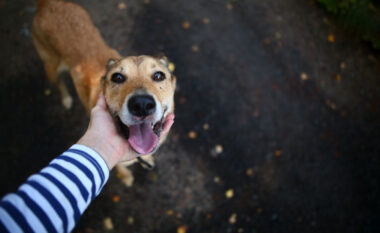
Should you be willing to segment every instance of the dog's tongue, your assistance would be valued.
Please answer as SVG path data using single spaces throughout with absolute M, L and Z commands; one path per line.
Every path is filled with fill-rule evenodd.
M 147 122 L 148 123 L 141 123 L 143 124 L 129 126 L 129 137 L 128 141 L 132 148 L 137 152 L 141 154 L 148 154 L 153 151 L 153 150 L 156 146 L 158 142 L 158 137 L 153 131 L 152 126 L 151 128 L 151 123 Z

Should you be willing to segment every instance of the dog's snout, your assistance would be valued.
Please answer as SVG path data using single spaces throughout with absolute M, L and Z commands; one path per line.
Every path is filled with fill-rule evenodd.
M 156 108 L 156 104 L 154 99 L 152 96 L 148 95 L 138 95 L 131 97 L 128 102 L 128 108 L 131 114 L 138 117 L 145 117 L 151 115 L 155 112 Z

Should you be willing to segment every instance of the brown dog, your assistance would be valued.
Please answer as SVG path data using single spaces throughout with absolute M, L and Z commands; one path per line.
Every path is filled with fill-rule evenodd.
M 160 132 L 168 115 L 174 112 L 174 94 L 176 83 L 176 78 L 168 69 L 168 61 L 165 57 L 157 58 L 149 56 L 134 56 L 123 58 L 106 44 L 93 24 L 88 14 L 83 8 L 76 4 L 68 2 L 55 0 L 39 0 L 37 13 L 33 22 L 32 33 L 35 46 L 44 64 L 46 73 L 49 80 L 58 86 L 64 107 L 68 109 L 72 106 L 72 98 L 63 82 L 59 78 L 59 74 L 64 71 L 69 71 L 78 95 L 88 112 L 95 106 L 98 94 L 104 94 L 111 113 L 120 126 L 121 131 L 125 134 L 131 147 L 149 163 L 153 164 L 152 154 L 166 138 L 160 136 Z M 133 177 L 129 170 L 120 164 L 116 167 L 121 174 L 123 182 L 128 186 L 132 185 Z M 133 160 L 122 165 L 129 165 L 137 161 Z

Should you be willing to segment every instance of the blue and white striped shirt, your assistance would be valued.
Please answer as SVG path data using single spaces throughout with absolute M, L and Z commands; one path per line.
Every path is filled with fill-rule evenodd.
M 0 202 L 0 232 L 36 232 L 40 233 L 49 232 L 70 232 L 73 228 L 84 211 L 95 197 L 99 194 L 109 177 L 109 170 L 106 163 L 98 153 L 88 147 L 76 144 L 61 155 L 56 158 L 46 167 L 37 174 L 30 176 L 25 183 L 21 185 L 16 193 L 7 194 Z

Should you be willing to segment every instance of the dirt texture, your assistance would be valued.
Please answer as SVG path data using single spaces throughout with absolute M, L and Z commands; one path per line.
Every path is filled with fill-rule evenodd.
M 380 209 L 379 196 L 380 116 L 380 70 L 379 55 L 369 45 L 341 27 L 314 0 L 192 0 L 106 0 L 76 1 L 87 10 L 107 43 L 125 56 L 129 55 L 165 53 L 175 65 L 178 87 L 176 93 L 176 121 L 167 141 L 157 153 L 157 167 L 150 172 L 134 164 L 135 185 L 131 188 L 124 187 L 114 171 L 103 191 L 81 218 L 74 232 L 179 232 L 250 232 L 375 232 L 378 227 Z M 14 191 L 28 176 L 37 171 L 79 139 L 86 129 L 89 118 L 76 96 L 71 111 L 62 107 L 58 90 L 47 81 L 42 64 L 32 43 L 30 28 L 36 10 L 35 1 L 19 0 L 0 0 L 0 127 L 0 171 L 1 195 Z M 109 217 L 112 222 L 112 229 L 106 230 L 103 221 Z M 65 79 L 71 86 L 71 94 L 76 95 L 68 74 Z

